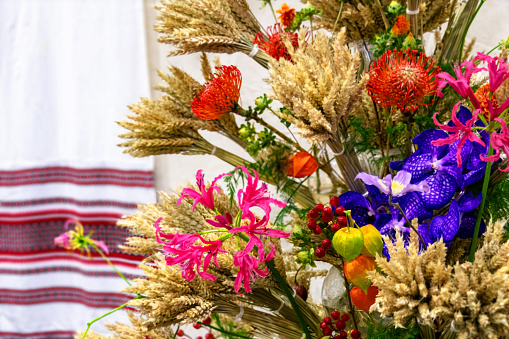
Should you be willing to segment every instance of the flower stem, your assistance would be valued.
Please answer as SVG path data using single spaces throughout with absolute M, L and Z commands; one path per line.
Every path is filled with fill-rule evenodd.
M 473 236 L 470 250 L 469 259 L 470 262 L 473 262 L 475 258 L 475 254 L 477 246 L 477 240 L 479 235 L 479 231 L 487 194 L 487 190 L 489 185 L 489 180 L 491 172 L 492 162 L 488 161 L 486 165 L 486 169 L 484 177 L 482 192 L 482 200 L 478 212 Z M 493 148 L 490 142 L 488 154 L 488 157 L 493 155 Z
M 106 261 L 121 278 L 130 286 L 132 286 L 130 282 L 127 279 L 115 266 L 109 259 L 96 245 L 92 245 L 92 246 Z
M 289 144 L 293 146 L 297 149 L 302 152 L 308 152 L 298 144 L 274 127 L 268 123 L 258 116 L 256 115 L 250 115 L 249 118 L 252 119 L 261 125 L 267 128 L 277 135 Z
M 341 4 L 340 9 L 333 28 L 333 33 L 335 32 L 337 24 L 341 16 L 343 8 L 344 2 L 344 0 L 341 0 Z
M 225 229 L 221 229 L 219 230 L 210 230 L 198 232 L 199 235 L 214 233 L 223 232 L 229 232 L 229 231 Z
M 266 265 L 269 269 L 285 293 L 291 304 L 296 314 L 306 339 L 311 339 L 311 337 L 307 323 L 306 323 L 302 314 L 298 306 L 288 285 L 279 272 L 276 268 L 273 261 L 274 260 L 266 261 Z
M 87 323 L 87 328 L 82 337 L 82 339 L 85 339 L 88 332 L 92 324 L 105 317 L 127 306 L 129 302 L 126 303 L 114 309 Z M 139 295 L 132 299 L 133 300 L 140 299 L 146 297 Z
M 344 263 L 343 258 L 340 258 L 342 265 L 341 270 L 340 270 L 343 274 L 344 279 L 344 283 L 348 300 L 349 302 L 350 313 L 352 317 L 352 319 L 354 323 L 354 328 L 358 330 L 358 327 L 357 322 L 355 316 L 355 312 L 351 298 L 350 294 L 350 290 L 348 280 L 347 282 L 346 276 L 344 272 Z
M 273 3 L 269 0 L 268 3 L 270 7 L 272 13 L 276 23 L 278 23 L 278 21 L 274 10 L 272 4 Z
M 427 248 L 427 246 L 424 240 L 420 234 L 411 223 L 406 216 L 403 210 L 400 206 L 399 203 L 392 203 L 391 199 L 393 198 L 389 196 L 389 204 L 397 208 L 404 218 L 406 222 L 406 223 L 418 236 L 420 241 L 423 246 L 424 250 L 428 249 Z

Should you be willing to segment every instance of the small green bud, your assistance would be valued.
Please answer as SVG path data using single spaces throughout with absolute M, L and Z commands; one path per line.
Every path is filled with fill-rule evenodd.
M 403 6 L 397 1 L 392 1 L 388 7 L 388 9 L 387 7 L 389 13 L 396 14 L 396 15 L 399 14 L 402 9 Z
M 417 43 L 415 38 L 414 38 L 412 33 L 410 32 L 406 38 L 404 40 L 402 44 L 403 49 L 407 49 L 409 48 L 413 50 L 415 50 L 417 47 Z

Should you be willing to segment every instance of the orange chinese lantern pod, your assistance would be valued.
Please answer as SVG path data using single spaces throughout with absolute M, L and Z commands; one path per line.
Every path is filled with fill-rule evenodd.
M 314 173 L 319 167 L 317 162 L 314 157 L 310 154 L 306 152 L 298 152 L 290 158 L 288 162 L 287 173 L 288 176 L 298 178 L 306 177 Z
M 368 289 L 371 284 L 371 281 L 367 273 L 368 271 L 372 271 L 376 269 L 375 264 L 375 259 L 364 255 L 360 255 L 353 260 L 349 262 L 345 262 L 344 267 L 344 271 L 346 279 L 367 293 Z
M 361 289 L 355 286 L 351 289 L 350 294 L 351 299 L 354 305 L 359 309 L 365 312 L 369 313 L 370 307 L 375 303 L 376 297 L 378 293 L 378 288 L 372 284 L 368 289 L 367 294 Z

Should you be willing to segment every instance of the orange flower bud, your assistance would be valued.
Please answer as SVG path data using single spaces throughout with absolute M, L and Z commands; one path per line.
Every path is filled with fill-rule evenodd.
M 287 175 L 292 177 L 299 178 L 306 177 L 314 173 L 319 167 L 317 162 L 312 155 L 306 152 L 298 152 L 289 159 L 287 171 Z

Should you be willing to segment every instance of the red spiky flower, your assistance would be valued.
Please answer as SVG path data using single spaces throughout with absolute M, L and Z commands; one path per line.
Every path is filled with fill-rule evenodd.
M 196 117 L 201 120 L 215 120 L 220 118 L 226 113 L 234 111 L 238 104 L 240 96 L 240 89 L 242 81 L 242 77 L 238 67 L 233 66 L 226 66 L 216 67 L 216 73 L 212 75 L 212 79 L 208 82 L 204 84 L 204 88 L 199 97 L 194 99 L 190 106 Z
M 402 112 L 415 111 L 419 105 L 428 106 L 425 102 L 426 97 L 435 95 L 438 85 L 434 77 L 442 70 L 433 63 L 433 60 L 416 51 L 409 49 L 405 51 L 390 50 L 383 54 L 378 61 L 370 68 L 367 89 L 370 96 L 377 104 L 385 108 L 397 106 Z
M 268 35 L 268 40 L 266 40 L 267 37 L 260 32 L 255 36 L 253 43 L 258 44 L 259 48 L 272 57 L 277 60 L 278 60 L 282 57 L 287 60 L 291 60 L 291 57 L 285 44 L 283 40 L 283 36 L 287 35 L 294 49 L 299 47 L 298 37 L 297 33 L 286 32 L 282 29 L 281 24 L 276 24 L 273 26 L 267 28 Z

